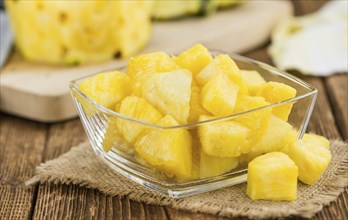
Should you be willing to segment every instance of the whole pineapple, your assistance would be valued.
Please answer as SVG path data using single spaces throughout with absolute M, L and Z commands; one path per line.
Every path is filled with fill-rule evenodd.
M 97 62 L 106 60 L 116 57 L 127 57 L 135 53 L 147 43 L 151 34 L 151 1 L 129 1 L 123 0 L 117 1 L 95 0 L 84 1 L 72 0 L 61 0 L 53 1 L 37 0 L 29 1 L 19 0 L 15 1 L 9 0 L 5 0 L 5 5 L 9 15 L 17 46 L 25 58 L 29 60 L 59 64 L 76 64 L 88 62 Z

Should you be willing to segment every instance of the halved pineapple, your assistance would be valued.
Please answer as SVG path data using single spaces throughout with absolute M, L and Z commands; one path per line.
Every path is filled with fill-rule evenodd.
M 80 90 L 90 98 L 99 104 L 108 108 L 113 109 L 117 103 L 121 101 L 125 97 L 132 93 L 130 78 L 127 75 L 121 72 L 114 71 L 110 72 L 101 73 L 83 80 L 78 86 Z
M 142 86 L 144 82 L 148 77 L 155 73 L 167 72 L 175 70 L 180 68 L 174 61 L 170 56 L 163 52 L 155 52 L 157 53 L 146 54 L 131 58 L 128 63 L 127 68 L 127 72 L 133 83 L 134 94 L 140 96 L 142 91 Z
M 245 94 L 247 92 L 246 85 L 243 83 L 239 69 L 235 62 L 228 55 L 224 54 L 216 56 L 213 61 L 203 69 L 196 75 L 196 79 L 200 86 L 203 86 L 218 75 L 222 74 L 227 76 L 231 81 L 238 85 L 241 94 Z
M 204 46 L 200 44 L 197 44 L 192 47 L 178 55 L 178 56 L 174 58 L 174 61 L 182 68 L 190 70 L 193 75 L 194 76 L 199 73 L 202 69 L 212 61 L 212 58 L 208 50 Z
M 324 137 L 319 135 L 314 134 L 310 134 L 306 133 L 307 134 L 304 134 L 303 138 L 301 139 L 303 139 L 307 142 L 309 142 L 313 144 L 314 145 L 324 147 L 328 149 L 330 148 L 330 141 Z
M 299 169 L 299 180 L 306 184 L 310 185 L 317 181 L 323 173 L 327 167 L 331 160 L 331 154 L 330 150 L 324 147 L 318 145 L 310 140 L 301 139 L 297 141 L 290 147 L 289 154 L 290 158 L 295 162 Z
M 13 1 L 7 0 L 5 5 L 10 18 L 12 27 L 15 33 L 16 46 L 27 60 L 64 64 L 74 64 L 90 62 L 98 62 L 108 60 L 114 57 L 127 57 L 143 48 L 149 40 L 152 34 L 151 13 L 152 1 L 108 1 L 104 0 L 84 1 L 45 1 L 41 0 L 21 1 Z
M 296 89 L 295 89 L 288 85 L 282 83 L 274 82 L 270 81 L 272 82 L 268 82 L 261 87 L 257 95 L 265 98 L 267 102 L 272 103 L 277 103 L 285 100 L 290 99 L 296 96 Z M 293 105 L 295 103 L 288 103 L 273 108 L 272 113 L 278 117 L 286 121 L 287 121 Z
M 119 113 L 126 116 L 142 121 L 150 123 L 154 123 L 159 120 L 163 115 L 155 108 L 144 99 L 136 96 L 128 96 L 122 101 L 119 107 Z M 140 134 L 142 132 L 145 130 L 146 126 L 139 123 L 124 119 L 118 117 L 117 122 L 117 126 L 120 132 L 128 143 L 133 143 Z
M 263 85 L 267 82 L 265 80 L 257 71 L 253 70 L 240 70 L 241 75 L 243 82 L 246 86 L 248 90 L 248 94 L 254 96 L 257 94 L 262 85 Z
M 245 113 L 242 115 L 235 117 L 233 120 L 242 124 L 250 129 L 250 133 L 248 139 L 250 144 L 246 144 L 242 149 L 242 153 L 246 153 L 250 152 L 252 146 L 256 144 L 266 132 L 268 128 L 272 109 L 270 108 L 266 108 L 264 109 L 256 110 L 249 113 Z M 234 111 L 234 113 L 238 113 L 258 108 L 269 105 L 269 103 L 265 101 L 263 97 L 253 97 L 251 96 L 241 95 L 238 96 Z
M 224 116 L 232 114 L 235 104 L 237 98 L 238 90 L 238 86 L 234 83 L 226 76 L 221 74 L 212 79 L 202 88 L 201 92 L 202 106 L 211 113 L 216 116 Z
M 178 121 L 182 124 L 186 124 L 189 115 L 190 107 L 191 88 L 192 74 L 188 70 L 184 69 L 179 69 L 171 72 L 159 73 L 151 75 L 143 84 L 142 93 L 143 97 L 150 103 L 158 109 L 164 114 L 170 114 Z
M 141 135 L 135 143 L 135 148 L 137 153 L 150 164 L 166 174 L 168 176 L 175 176 L 182 179 L 188 179 L 192 177 L 192 142 L 190 134 L 186 129 L 175 129 L 167 130 L 163 129 L 149 128 Z M 180 124 L 170 115 L 166 115 L 157 122 L 158 125 L 165 126 L 174 126 Z
M 298 169 L 296 165 L 286 154 L 279 152 L 271 152 L 258 157 L 251 161 L 248 166 L 247 189 L 247 195 L 253 200 L 284 200 L 288 201 L 295 200 L 297 196 L 297 185 Z
M 200 87 L 196 85 L 192 85 L 191 90 L 190 106 L 190 110 L 188 120 L 190 122 L 194 122 L 198 121 L 199 116 L 202 115 L 212 115 L 202 106 L 201 101 L 201 91 Z
M 290 141 L 291 140 L 288 139 L 293 138 L 292 131 L 292 127 L 290 124 L 283 120 L 273 115 L 271 115 L 269 124 L 268 128 L 266 132 L 262 137 L 260 141 L 254 146 L 252 147 L 252 151 L 257 152 L 267 153 L 268 152 L 277 151 L 288 145 Z
M 240 156 L 242 147 L 245 143 L 249 134 L 249 129 L 241 124 L 233 121 L 224 121 L 220 122 L 214 122 L 199 126 L 199 130 L 200 142 L 201 142 L 203 151 L 207 154 L 211 156 L 222 157 L 235 157 Z M 199 121 L 204 121 L 209 120 L 215 117 L 205 116 L 203 115 L 199 117 Z

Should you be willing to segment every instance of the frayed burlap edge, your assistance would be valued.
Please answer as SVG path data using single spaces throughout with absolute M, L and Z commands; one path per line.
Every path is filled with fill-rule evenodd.
M 245 216 L 246 217 L 260 219 L 285 217 L 294 215 L 309 218 L 313 216 L 318 212 L 326 205 L 335 200 L 348 184 L 348 143 L 336 140 L 331 142 L 331 148 L 333 159 L 327 170 L 316 184 L 309 186 L 299 183 L 299 189 L 312 189 L 305 200 L 299 203 L 289 202 L 253 201 L 244 197 L 245 203 L 234 206 L 232 200 L 231 204 L 226 205 L 210 201 L 214 197 L 213 201 L 225 201 L 227 198 L 219 198 L 227 193 L 236 192 L 245 194 L 246 183 L 220 190 L 199 195 L 180 199 L 174 199 L 167 196 L 144 187 L 127 179 L 111 170 L 108 166 L 95 155 L 88 143 L 83 143 L 57 158 L 42 164 L 36 168 L 36 175 L 25 183 L 29 185 L 46 182 L 56 184 L 74 184 L 85 187 L 98 189 L 105 194 L 122 197 L 128 196 L 132 200 L 149 204 L 169 206 L 173 208 L 194 212 L 207 213 L 227 217 Z

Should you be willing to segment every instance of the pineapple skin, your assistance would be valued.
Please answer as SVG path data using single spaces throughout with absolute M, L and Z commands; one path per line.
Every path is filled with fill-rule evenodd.
M 253 200 L 273 200 L 277 201 L 280 200 L 291 201 L 297 199 L 297 185 L 298 169 L 296 165 L 286 154 L 279 152 L 271 152 L 258 157 L 251 161 L 248 166 L 247 189 L 247 195 Z
M 24 57 L 28 60 L 56 64 L 78 64 L 92 62 L 99 62 L 111 59 L 114 57 L 128 57 L 143 48 L 150 38 L 152 30 L 151 20 L 150 19 L 152 2 L 142 1 L 112 1 L 100 0 L 78 1 L 69 1 L 68 5 L 65 1 L 44 1 L 40 0 L 26 1 L 17 1 L 5 0 L 5 5 L 9 15 L 12 29 L 15 35 L 15 42 Z

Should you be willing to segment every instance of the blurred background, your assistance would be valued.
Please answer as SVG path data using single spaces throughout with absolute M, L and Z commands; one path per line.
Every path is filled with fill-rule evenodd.
M 245 53 L 265 46 L 273 65 L 283 70 L 293 70 L 305 75 L 324 76 L 347 72 L 347 1 L 319 1 L 321 8 L 303 16 L 293 16 L 296 10 L 295 5 L 303 3 L 294 1 L 242 0 L 137 1 L 115 1 L 93 0 L 84 1 L 64 0 L 45 1 L 39 0 L 26 1 L 20 0 L 1 1 L 1 43 L 0 51 L 1 85 L 2 91 L 0 108 L 5 112 L 40 121 L 51 122 L 76 117 L 76 113 L 69 96 L 68 84 L 71 80 L 101 71 L 120 68 L 125 65 L 128 59 L 139 54 L 160 51 L 176 54 L 199 42 L 208 48 L 235 53 Z M 23 98 L 23 102 L 12 102 L 15 95 Z M 36 108 L 25 108 L 32 103 L 36 103 Z M 61 103 L 55 102 L 58 96 Z M 38 93 L 41 98 L 37 98 Z

